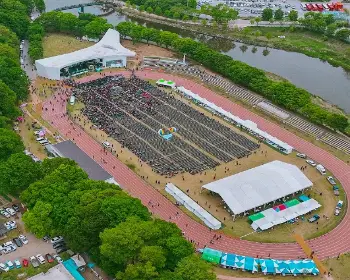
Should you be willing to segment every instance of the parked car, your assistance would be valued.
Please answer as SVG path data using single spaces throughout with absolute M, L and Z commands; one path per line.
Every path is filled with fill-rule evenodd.
M 63 262 L 62 258 L 58 255 L 53 255 L 53 257 L 58 263 L 62 263 Z
M 316 169 L 322 174 L 320 175 L 325 175 L 326 173 L 326 169 L 320 164 L 319 163 L 316 167 Z
M 339 187 L 335 185 L 334 187 L 333 185 L 333 192 L 335 196 L 339 196 Z
M 2 208 L 0 210 L 0 214 L 6 217 L 6 218 L 10 218 L 11 216 L 9 213 Z
M 13 242 L 15 243 L 17 247 L 22 247 L 23 245 L 22 241 L 17 237 L 15 238 L 13 238 Z
M 40 264 L 44 264 L 46 261 L 44 257 L 40 254 L 36 255 L 36 257 Z
M 307 159 L 309 160 L 306 160 L 307 163 L 314 167 L 317 165 L 313 160 Z
M 297 153 L 296 156 L 301 158 L 306 159 L 306 155 L 301 153 Z
M 6 272 L 10 271 L 9 270 L 9 269 L 4 263 L 0 263 L 0 270 Z
M 33 267 L 35 268 L 39 267 L 40 263 L 39 262 L 35 256 L 31 256 L 30 259 L 30 261 Z
M 308 221 L 311 223 L 312 223 L 320 219 L 320 216 L 316 214 L 312 216 Z
M 10 261 L 6 261 L 6 264 L 7 266 L 10 270 L 15 268 L 15 267 L 12 261 L 8 260 Z
M 17 225 L 15 221 L 9 221 L 5 223 L 4 222 L 4 226 L 9 230 L 16 229 L 17 227 Z
M 16 268 L 18 269 L 22 267 L 21 263 L 17 258 L 14 262 Z
M 54 262 L 54 258 L 51 256 L 53 255 L 47 254 L 45 256 L 48 263 L 50 263 Z
M 64 240 L 62 236 L 59 236 L 55 237 L 51 239 L 51 243 L 54 244 L 60 242 Z
M 27 259 L 23 259 L 22 263 L 24 267 L 28 267 L 29 265 L 29 261 Z
M 106 141 L 102 143 L 105 148 L 109 148 L 111 146 L 109 142 Z
M 24 245 L 28 244 L 29 241 L 28 240 L 26 236 L 24 235 L 19 235 L 19 239 L 21 240 Z
M 16 204 L 13 204 L 12 207 L 16 212 L 20 212 L 20 206 Z
M 43 237 L 43 241 L 48 242 L 50 240 L 50 236 L 47 236 L 47 235 Z
M 65 246 L 65 242 L 63 241 L 59 242 L 58 242 L 54 244 L 53 245 L 53 249 L 56 249 L 60 247 Z
M 67 249 L 66 247 L 60 247 L 56 249 L 56 253 L 59 254 L 64 252 L 68 250 Z
M 328 182 L 332 185 L 336 185 L 335 179 L 331 176 L 328 176 L 327 178 Z
M 13 209 L 9 207 L 5 209 L 8 213 L 12 216 L 16 215 L 16 211 Z

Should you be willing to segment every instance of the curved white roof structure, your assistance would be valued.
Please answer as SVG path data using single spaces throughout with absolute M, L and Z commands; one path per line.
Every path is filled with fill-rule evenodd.
M 279 161 L 276 160 L 231 176 L 224 178 L 202 186 L 204 188 L 219 194 L 234 214 L 240 214 L 273 201 L 302 190 L 313 186 L 313 184 L 303 173 L 297 166 Z
M 101 40 L 93 46 L 73 52 L 65 54 L 47 58 L 36 60 L 35 63 L 37 70 L 38 75 L 49 79 L 60 80 L 60 70 L 65 67 L 70 66 L 82 62 L 95 59 L 112 60 L 122 60 L 126 62 L 126 57 L 131 57 L 135 56 L 135 52 L 129 50 L 124 47 L 120 44 L 120 37 L 119 32 L 113 29 L 109 29 Z

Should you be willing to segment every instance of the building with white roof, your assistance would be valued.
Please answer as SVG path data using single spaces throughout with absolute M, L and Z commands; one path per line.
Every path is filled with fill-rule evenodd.
M 297 166 L 276 160 L 245 171 L 210 183 L 202 186 L 203 188 L 219 194 L 227 205 L 234 216 L 244 213 L 247 211 L 260 207 L 308 188 L 312 187 L 313 183 L 309 180 Z
M 38 60 L 35 61 L 37 72 L 39 76 L 54 80 L 59 80 L 64 76 L 66 77 L 84 73 L 93 70 L 97 67 L 100 68 L 125 67 L 127 62 L 127 57 L 135 57 L 135 52 L 129 50 L 121 45 L 119 32 L 113 29 L 109 29 L 101 40 L 93 46 L 73 52 L 65 54 Z M 75 66 L 78 68 L 73 71 L 73 73 L 71 68 Z
M 75 279 L 64 266 L 63 264 L 58 264 L 50 269 L 45 273 L 41 272 L 43 273 L 38 274 L 27 279 L 28 280 L 71 280 L 75 280 Z

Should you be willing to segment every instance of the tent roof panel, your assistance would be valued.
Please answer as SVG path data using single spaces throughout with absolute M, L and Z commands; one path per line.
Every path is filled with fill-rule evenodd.
M 234 214 L 240 214 L 244 212 L 263 205 L 296 192 L 312 186 L 312 183 L 296 166 L 276 160 L 231 176 L 218 180 L 202 186 L 202 187 L 219 194 L 230 208 Z

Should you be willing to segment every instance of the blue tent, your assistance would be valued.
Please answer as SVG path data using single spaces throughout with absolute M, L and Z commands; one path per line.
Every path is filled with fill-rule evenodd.
M 253 272 L 253 273 L 258 271 L 258 263 L 257 259 L 250 257 L 245 257 L 244 268 L 244 270 Z
M 284 275 L 289 274 L 291 274 L 291 272 L 289 268 L 289 264 L 287 262 L 283 261 L 276 261 L 278 265 L 277 269 L 276 267 L 276 272 Z
M 234 254 L 229 254 L 225 253 L 225 255 L 224 253 L 221 259 L 221 265 L 229 267 L 234 267 L 235 259 L 236 255 Z
M 274 274 L 276 272 L 275 269 L 275 264 L 273 260 L 269 259 L 260 259 L 259 262 L 261 269 L 264 274 Z
M 244 269 L 245 259 L 245 257 L 244 256 L 236 255 L 235 260 L 234 268 L 235 266 L 235 268 Z

